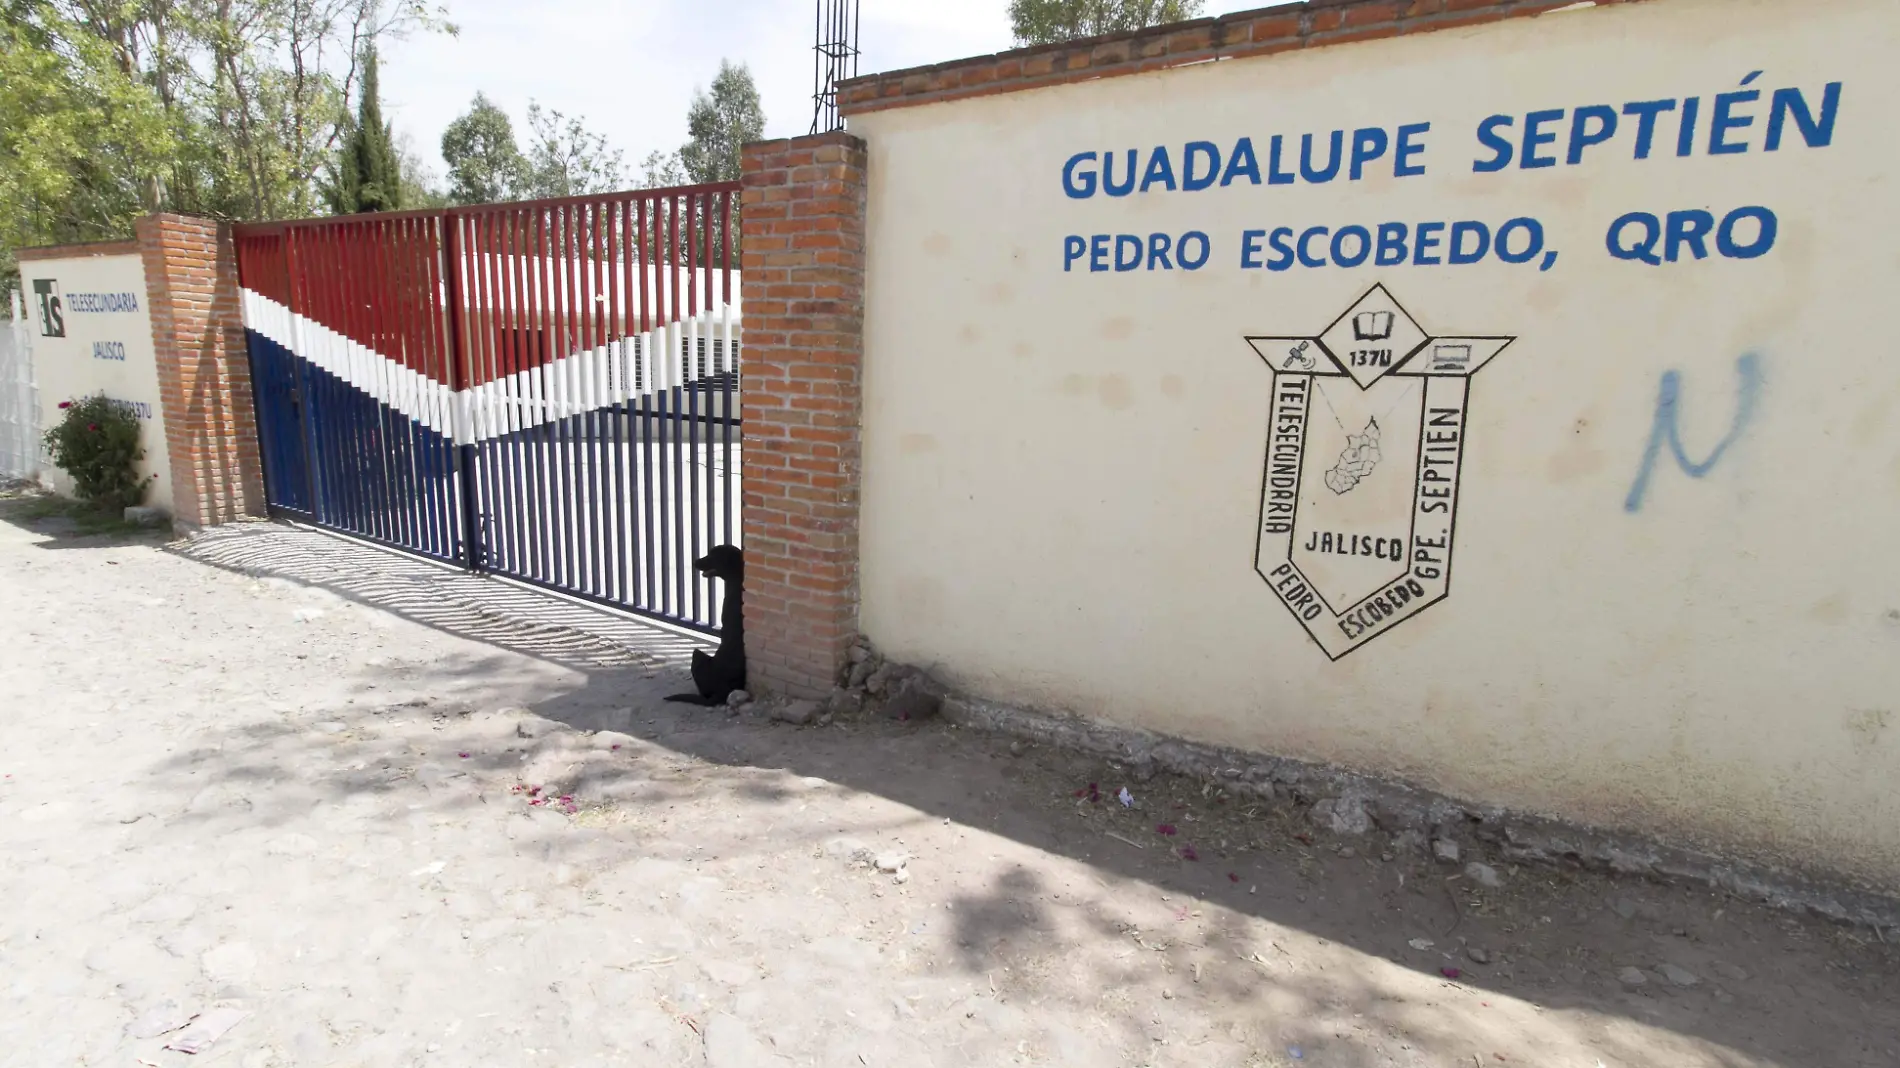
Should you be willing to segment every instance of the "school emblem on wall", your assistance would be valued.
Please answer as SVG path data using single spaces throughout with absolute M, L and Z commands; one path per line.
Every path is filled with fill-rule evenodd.
M 1317 336 L 1249 336 L 1245 339 L 1273 370 L 1269 433 L 1255 569 L 1331 659 L 1336 660 L 1443 599 L 1448 595 L 1471 377 L 1516 338 L 1499 336 L 1430 336 L 1383 287 L 1376 285 Z
M 65 337 L 64 309 L 57 280 L 51 279 L 33 279 L 33 286 L 41 324 L 41 335 L 46 337 L 61 338 Z

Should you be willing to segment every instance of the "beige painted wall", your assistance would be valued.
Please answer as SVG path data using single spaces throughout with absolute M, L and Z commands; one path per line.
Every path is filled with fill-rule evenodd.
M 871 177 L 862 550 L 862 629 L 894 657 L 935 665 L 955 684 L 989 697 L 1404 777 L 1454 794 L 1900 884 L 1900 363 L 1892 343 L 1900 278 L 1899 6 L 1888 0 L 1662 0 L 860 116 L 850 126 L 870 143 Z M 1449 597 L 1332 660 L 1255 568 L 1274 379 L 1246 335 L 1315 336 L 1378 282 L 1430 332 L 1518 338 L 1469 382 Z M 1360 179 L 1071 199 L 1061 184 L 1064 162 L 1080 151 L 1169 146 L 1178 171 L 1185 142 L 1253 140 L 1265 172 L 1270 135 L 1302 133 L 1422 122 L 1424 175 L 1395 177 L 1389 152 Z M 1327 530 L 1431 538 L 1429 523 L 1406 530 L 1419 473 L 1417 399 L 1321 380 L 1344 420 L 1311 399 L 1301 508 Z M 1241 269 L 1242 230 L 1537 217 L 1556 263 Z M 1700 96 L 1694 152 L 1676 156 L 1677 113 L 1659 115 L 1651 158 L 1635 159 L 1636 117 L 1567 166 L 1571 111 L 1553 124 L 1555 167 L 1474 173 L 1480 122 L 1509 113 L 1516 142 L 1531 111 Z M 1752 206 L 1775 212 L 1779 237 L 1766 255 L 1645 265 L 1611 257 L 1605 235 L 1619 215 Z M 1212 256 L 1200 271 L 1064 272 L 1067 235 L 1207 232 Z M 1774 90 L 1797 86 L 1817 112 L 1832 81 L 1844 83 L 1832 145 L 1811 149 L 1787 120 L 1780 152 L 1762 151 Z M 1680 385 L 1680 440 L 1699 462 L 1733 429 L 1732 445 L 1700 479 L 1684 473 L 1664 438 L 1645 491 L 1632 502 L 1667 374 Z M 1319 481 L 1366 419 L 1390 412 L 1383 458 L 1346 506 Z M 1746 153 L 1707 152 L 1715 101 L 1757 70 L 1752 126 L 1728 134 Z M 1360 590 L 1376 568 L 1304 555 L 1338 590 Z
M 141 475 L 157 475 L 144 502 L 171 511 L 173 494 L 143 267 L 140 255 L 133 253 L 28 260 L 21 263 L 22 287 L 27 303 L 43 429 L 53 427 L 63 414 L 57 407 L 61 402 L 103 391 L 108 397 L 135 405 L 140 420 L 145 457 L 139 467 Z M 64 336 L 49 336 L 36 282 L 52 281 L 59 297 Z M 48 463 L 42 471 L 57 492 L 69 494 L 73 488 L 67 475 Z M 137 302 L 134 310 L 124 296 L 128 294 Z

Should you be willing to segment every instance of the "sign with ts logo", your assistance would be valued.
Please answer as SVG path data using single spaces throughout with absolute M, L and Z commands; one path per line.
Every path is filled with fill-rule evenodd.
M 65 337 L 63 314 L 64 311 L 56 279 L 35 279 L 33 283 L 34 291 L 38 301 L 42 337 Z

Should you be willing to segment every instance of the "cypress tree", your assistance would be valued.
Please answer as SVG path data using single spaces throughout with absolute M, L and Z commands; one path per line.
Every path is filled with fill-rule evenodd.
M 372 41 L 365 51 L 357 114 L 347 133 L 338 161 L 337 179 L 331 192 L 332 208 L 338 214 L 400 210 L 402 195 L 399 155 L 394 145 L 392 127 L 383 120 L 380 103 L 377 55 Z

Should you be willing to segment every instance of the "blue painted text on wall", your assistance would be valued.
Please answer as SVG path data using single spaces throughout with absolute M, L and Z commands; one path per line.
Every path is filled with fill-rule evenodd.
M 1674 370 L 1665 372 L 1662 379 L 1649 437 L 1637 476 L 1625 500 L 1625 512 L 1636 513 L 1643 507 L 1657 460 L 1665 444 L 1681 470 L 1692 478 L 1701 479 L 1713 470 L 1727 451 L 1741 436 L 1753 419 L 1762 380 L 1759 357 L 1751 351 L 1737 359 L 1737 407 L 1728 431 L 1700 463 L 1690 459 L 1680 437 L 1679 410 L 1681 400 L 1681 374 Z
M 1495 113 L 1476 124 L 1475 136 L 1483 152 L 1469 166 L 1478 173 L 1574 166 L 1606 154 L 1619 138 L 1631 161 L 1650 160 L 1659 147 L 1676 157 L 1741 155 L 1752 151 L 1775 152 L 1798 143 L 1814 149 L 1832 145 L 1843 92 L 1842 81 L 1826 82 L 1817 105 L 1799 86 L 1774 89 L 1763 107 L 1763 90 L 1751 87 L 1764 72 L 1756 69 L 1741 79 L 1739 89 L 1714 94 L 1706 110 L 1702 95 L 1529 111 L 1521 116 Z M 1208 140 L 1187 141 L 1178 150 L 1168 146 L 1075 152 L 1061 165 L 1061 186 L 1068 198 L 1119 197 L 1156 192 L 1197 192 L 1236 185 L 1275 186 L 1361 180 L 1386 170 L 1399 179 L 1427 174 L 1430 121 L 1300 135 L 1296 152 L 1288 134 L 1268 134 L 1264 154 L 1252 136 L 1242 136 L 1228 146 Z M 1657 140 L 1667 123 L 1668 137 Z

